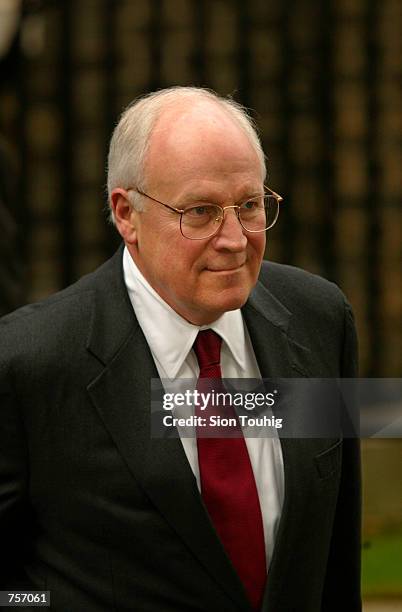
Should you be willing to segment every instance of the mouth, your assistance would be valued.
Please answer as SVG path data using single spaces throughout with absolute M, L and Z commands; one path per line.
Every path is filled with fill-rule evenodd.
M 221 274 L 225 274 L 234 273 L 240 270 L 244 267 L 245 263 L 244 261 L 242 264 L 238 265 L 219 268 L 208 268 L 206 269 L 210 272 Z

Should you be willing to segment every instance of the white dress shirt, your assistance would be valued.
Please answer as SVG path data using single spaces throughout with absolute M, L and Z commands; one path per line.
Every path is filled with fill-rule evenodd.
M 251 342 L 240 310 L 228 311 L 210 325 L 201 327 L 191 324 L 174 311 L 156 292 L 147 281 L 137 267 L 126 247 L 123 256 L 124 279 L 135 314 L 145 336 L 161 379 L 192 379 L 195 388 L 199 372 L 198 362 L 192 347 L 200 329 L 211 328 L 222 337 L 221 360 L 222 377 L 227 378 L 261 378 L 260 373 Z M 279 437 L 264 437 L 258 438 L 244 437 L 247 447 L 257 487 L 263 519 L 267 567 L 272 557 L 276 534 L 283 505 L 284 491 L 284 478 L 283 461 Z M 200 490 L 200 483 L 196 436 L 191 437 L 181 437 L 184 450 Z

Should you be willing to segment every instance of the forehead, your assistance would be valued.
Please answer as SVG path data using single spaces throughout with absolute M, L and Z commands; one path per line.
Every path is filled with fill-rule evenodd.
M 158 184 L 174 181 L 182 182 L 208 178 L 225 179 L 232 176 L 247 175 L 250 182 L 262 181 L 262 171 L 260 159 L 249 137 L 235 119 L 215 103 L 204 102 L 193 105 L 166 110 L 158 120 L 152 133 L 145 162 L 145 172 L 147 183 Z

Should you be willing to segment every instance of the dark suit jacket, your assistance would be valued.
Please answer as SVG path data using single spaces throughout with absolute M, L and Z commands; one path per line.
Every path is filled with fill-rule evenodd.
M 118 611 L 161 612 L 230 612 L 250 610 L 244 591 L 211 525 L 179 439 L 150 439 L 150 379 L 158 376 L 148 345 L 135 317 L 124 285 L 120 250 L 109 262 L 71 287 L 39 304 L 28 306 L 4 318 L 0 325 L 0 450 L 0 493 L 1 589 L 26 587 L 51 590 L 52 610 L 59 612 L 109 612 Z M 272 562 L 269 571 L 263 609 L 270 612 L 359 611 L 359 456 L 355 439 L 282 439 L 285 476 L 285 500 Z M 263 377 L 348 377 L 355 376 L 356 346 L 352 314 L 337 286 L 300 270 L 272 263 L 264 263 L 258 284 L 242 310 Z

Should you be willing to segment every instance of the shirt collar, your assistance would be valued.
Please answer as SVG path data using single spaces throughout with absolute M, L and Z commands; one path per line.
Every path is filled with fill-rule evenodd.
M 123 255 L 123 268 L 125 282 L 132 305 L 139 323 L 143 331 L 159 371 L 163 372 L 165 377 L 171 379 L 176 378 L 193 345 L 199 330 L 210 328 L 220 335 L 224 343 L 222 351 L 226 345 L 242 370 L 246 369 L 244 349 L 245 343 L 245 334 L 242 316 L 239 309 L 226 312 L 213 323 L 206 326 L 197 326 L 190 323 L 183 318 L 168 305 L 151 286 L 140 271 L 133 260 L 126 246 Z

